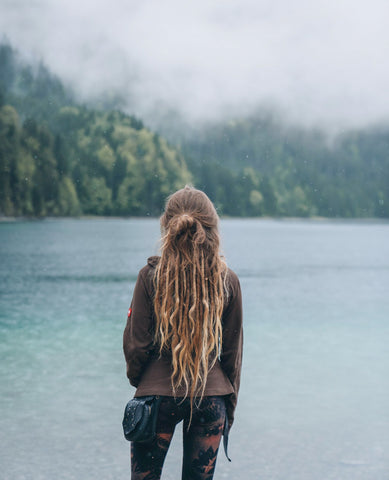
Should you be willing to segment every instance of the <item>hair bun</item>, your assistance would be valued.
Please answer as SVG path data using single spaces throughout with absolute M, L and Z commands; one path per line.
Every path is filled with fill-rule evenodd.
M 173 217 L 169 223 L 168 234 L 171 239 L 175 242 L 189 241 L 194 243 L 198 245 L 204 243 L 206 240 L 206 234 L 204 229 L 199 220 L 195 217 L 193 215 L 184 213 L 185 214 L 179 214 Z
M 186 231 L 191 230 L 195 223 L 195 220 L 192 215 L 184 213 L 184 214 L 177 215 L 175 219 L 172 219 L 171 226 L 177 235 L 178 234 L 183 233 Z

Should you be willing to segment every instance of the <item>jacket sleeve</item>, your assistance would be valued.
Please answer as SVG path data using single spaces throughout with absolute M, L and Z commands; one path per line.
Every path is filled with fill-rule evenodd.
M 137 387 L 146 366 L 150 359 L 153 349 L 153 303 L 149 292 L 147 289 L 144 278 L 145 271 L 143 268 L 139 273 L 135 287 L 126 325 L 123 336 L 123 347 L 127 368 L 127 376 L 132 386 Z
M 226 398 L 226 404 L 229 427 L 231 427 L 234 420 L 234 412 L 236 407 L 240 384 L 241 369 L 242 361 L 243 339 L 242 308 L 242 299 L 239 279 L 235 274 L 231 272 L 232 276 L 231 282 L 232 286 L 228 305 L 223 315 L 223 328 L 222 351 L 220 359 L 221 366 L 228 377 L 235 391 Z

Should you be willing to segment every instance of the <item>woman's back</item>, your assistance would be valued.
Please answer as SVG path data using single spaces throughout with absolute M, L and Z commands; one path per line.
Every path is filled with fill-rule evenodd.
M 127 374 L 131 384 L 137 387 L 136 396 L 161 395 L 166 399 L 161 405 L 162 411 L 160 417 L 164 419 L 163 410 L 189 404 L 189 418 L 182 417 L 188 436 L 198 416 L 196 412 L 208 404 L 221 413 L 218 422 L 227 418 L 229 426 L 232 425 L 239 387 L 242 351 L 242 306 L 239 279 L 227 266 L 219 251 L 218 216 L 208 197 L 202 192 L 187 186 L 170 197 L 161 220 L 162 238 L 161 257 L 149 257 L 147 264 L 139 273 L 125 331 L 123 344 L 127 365 Z M 172 429 L 166 425 L 160 424 L 161 434 Z M 135 442 L 132 453 L 144 451 Z M 221 430 L 215 438 L 216 443 L 220 442 Z M 158 433 L 154 449 L 158 447 Z M 133 468 L 133 478 L 138 478 Z M 216 461 L 217 448 L 213 455 Z M 199 478 L 213 478 L 209 476 Z

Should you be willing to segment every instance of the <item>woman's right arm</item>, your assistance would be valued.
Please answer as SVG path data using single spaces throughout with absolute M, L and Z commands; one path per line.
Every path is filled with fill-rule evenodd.
M 153 349 L 153 335 L 152 331 L 153 313 L 153 304 L 151 296 L 146 286 L 144 275 L 148 275 L 149 267 L 144 267 L 139 273 L 135 287 L 126 325 L 123 336 L 123 348 L 127 366 L 127 376 L 133 386 L 137 387 L 146 366 L 150 359 Z

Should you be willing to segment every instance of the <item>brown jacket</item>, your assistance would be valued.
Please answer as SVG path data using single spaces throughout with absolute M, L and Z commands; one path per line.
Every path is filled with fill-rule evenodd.
M 173 396 L 171 381 L 172 368 L 171 363 L 171 357 L 158 354 L 158 349 L 154 343 L 154 309 L 153 305 L 154 291 L 153 280 L 155 269 L 160 257 L 150 257 L 146 266 L 140 270 L 134 290 L 130 309 L 123 337 L 123 346 L 127 367 L 127 375 L 131 384 L 137 388 L 135 396 L 156 395 Z M 208 374 L 205 390 L 205 396 L 226 395 L 227 416 L 231 427 L 239 389 L 242 358 L 243 332 L 242 325 L 242 303 L 240 286 L 238 278 L 234 272 L 229 269 L 228 274 L 228 296 L 223 313 L 222 321 L 223 327 L 222 352 L 220 358 Z M 177 397 L 184 396 L 184 387 L 176 392 Z

